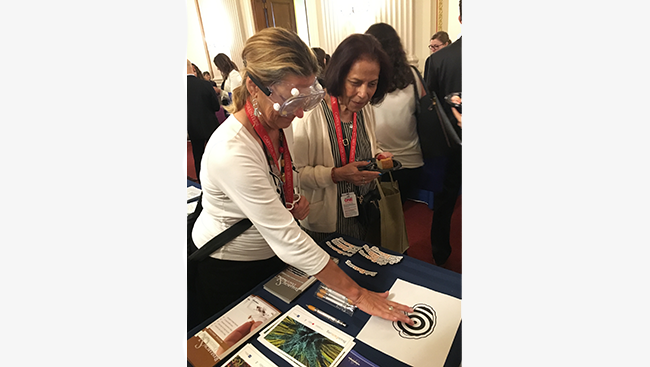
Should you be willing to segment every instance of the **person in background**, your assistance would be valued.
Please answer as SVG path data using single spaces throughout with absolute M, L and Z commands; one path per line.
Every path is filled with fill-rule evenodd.
M 289 264 L 315 277 L 324 284 L 352 300 L 361 311 L 390 320 L 414 324 L 404 312 L 414 312 L 410 307 L 387 300 L 388 292 L 378 293 L 362 288 L 347 275 L 314 240 L 301 229 L 296 220 L 304 219 L 311 211 L 308 200 L 303 195 L 294 195 L 297 182 L 292 163 L 301 154 L 293 145 L 292 121 L 317 105 L 325 93 L 316 80 L 318 69 L 317 61 L 307 45 L 294 33 L 282 28 L 265 28 L 247 40 L 242 53 L 245 67 L 242 71 L 244 84 L 234 90 L 230 116 L 211 137 L 206 147 L 201 173 L 203 210 L 197 219 L 192 232 L 193 241 L 199 249 L 208 241 L 242 219 L 247 217 L 254 225 L 198 264 L 196 289 L 204 320 L 247 293 L 251 289 Z
M 402 169 L 392 172 L 392 177 L 398 181 L 403 204 L 407 198 L 416 198 L 420 185 L 420 177 L 422 172 L 423 160 L 417 130 L 415 114 L 418 100 L 415 95 L 416 89 L 419 97 L 426 95 L 419 77 L 409 64 L 399 36 L 393 27 L 385 23 L 376 23 L 368 28 L 365 33 L 373 36 L 378 40 L 386 54 L 391 55 L 393 70 L 393 75 L 390 81 L 386 96 L 381 104 L 373 106 L 376 123 L 376 133 L 378 144 L 380 149 L 391 152 L 396 160 L 402 163 Z M 390 179 L 385 175 L 381 178 L 385 181 Z
M 213 85 L 213 87 L 217 87 L 217 86 L 216 82 L 213 81 L 211 76 L 210 73 L 211 72 L 206 71 L 204 72 L 203 73 L 203 77 L 206 81 L 210 82 L 211 85 Z
M 221 52 L 214 57 L 213 62 L 221 73 L 223 80 L 221 85 L 222 95 L 222 101 L 225 106 L 229 105 L 233 91 L 242 84 L 242 78 L 239 72 L 239 69 L 235 63 L 226 55 Z
M 198 66 L 193 63 L 192 62 L 193 73 L 195 76 L 201 80 L 205 80 L 201 71 L 198 67 Z
M 318 79 L 320 84 L 323 84 L 323 77 L 326 66 L 326 57 L 327 55 L 325 51 L 321 48 L 317 47 L 313 47 L 312 50 L 316 56 L 320 69 L 320 71 L 318 75 Z
M 299 222 L 313 238 L 320 241 L 334 232 L 365 240 L 369 228 L 358 221 L 358 199 L 375 188 L 375 178 L 379 177 L 379 172 L 357 169 L 368 164 L 368 158 L 392 158 L 392 154 L 381 150 L 378 145 L 375 133 L 375 115 L 372 107 L 383 100 L 390 84 L 392 69 L 388 56 L 373 36 L 362 34 L 353 34 L 344 39 L 335 50 L 327 66 L 324 78 L 324 84 L 327 94 L 318 107 L 300 116 L 293 125 L 295 137 L 295 163 L 299 171 L 303 191 L 311 204 L 310 214 Z M 342 199 L 353 206 L 343 209 Z
M 193 66 L 194 73 L 199 79 L 207 81 L 211 84 L 214 89 L 216 94 L 221 98 L 221 90 L 218 86 L 217 88 L 216 82 L 212 81 L 209 72 L 201 72 L 201 71 L 198 67 L 198 66 L 193 63 L 192 64 L 192 68 Z
M 451 254 L 450 235 L 451 219 L 462 184 L 462 147 L 456 147 L 449 152 L 446 157 L 447 161 L 443 175 L 443 187 L 441 191 L 434 194 L 434 205 L 431 229 L 431 242 L 433 257 L 437 265 L 443 265 Z M 426 62 L 429 72 L 425 82 L 429 91 L 435 92 L 441 101 L 449 94 L 462 91 L 462 36 L 450 45 L 439 51 L 430 55 Z M 462 137 L 462 129 L 454 114 L 450 105 L 444 101 L 441 105 L 449 117 L 459 137 Z M 458 20 L 462 25 L 462 1 L 459 1 L 460 14 Z
M 430 42 L 428 47 L 430 51 L 430 53 L 434 53 L 451 44 L 451 41 L 447 32 L 443 31 L 436 32 L 431 38 Z
M 428 47 L 430 51 L 430 55 L 438 51 L 451 44 L 449 36 L 447 33 L 448 32 L 440 31 L 434 34 L 431 38 Z M 428 66 L 428 62 L 425 62 L 425 67 L 423 75 L 423 80 L 427 80 L 429 72 Z
M 197 67 L 188 60 L 187 62 L 187 133 L 192 146 L 192 151 L 197 179 L 199 181 L 202 158 L 206 142 L 219 125 L 218 119 L 215 114 L 220 108 L 220 101 L 214 89 L 209 82 L 203 80 L 201 72 L 196 72 Z

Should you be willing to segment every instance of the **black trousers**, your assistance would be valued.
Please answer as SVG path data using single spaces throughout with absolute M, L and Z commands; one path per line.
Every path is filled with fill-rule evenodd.
M 462 182 L 462 149 L 460 148 L 453 151 L 449 154 L 447 163 L 444 173 L 442 190 L 434 195 L 434 205 L 432 222 L 431 227 L 431 244 L 433 257 L 437 265 L 441 265 L 446 262 L 451 253 L 450 236 L 450 229 L 451 219 Z
M 207 142 L 206 140 L 191 140 L 191 143 L 194 163 L 196 176 L 198 181 L 200 181 L 200 169 L 202 157 L 205 150 L 205 146 Z
M 393 179 L 398 182 L 402 204 L 409 198 L 417 198 L 417 194 L 420 186 L 423 167 L 407 169 L 406 168 L 391 172 Z M 381 176 L 381 181 L 386 182 L 390 182 L 390 177 L 388 173 L 386 173 Z
M 202 322 L 214 315 L 239 298 L 246 294 L 264 280 L 277 273 L 287 265 L 275 256 L 269 259 L 256 261 L 238 261 L 220 260 L 209 257 L 198 264 L 195 287 L 198 318 Z

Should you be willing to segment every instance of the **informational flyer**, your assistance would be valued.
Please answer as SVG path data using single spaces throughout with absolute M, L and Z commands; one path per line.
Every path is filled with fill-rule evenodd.
M 187 341 L 187 349 L 188 361 L 195 367 L 212 367 L 263 327 L 272 321 L 281 312 L 258 296 L 251 295 L 242 301 Z
M 461 321 L 461 300 L 457 298 L 410 283 L 398 278 L 390 290 L 392 301 L 404 304 L 415 310 L 408 316 L 415 322 L 413 326 L 399 322 L 393 322 L 378 317 L 372 316 L 357 336 L 357 339 L 380 351 L 414 367 L 443 367 Z
M 272 351 L 281 357 L 293 366 L 300 367 L 336 367 L 355 344 L 353 337 L 328 324 L 300 306 L 296 305 L 261 332 L 258 340 Z

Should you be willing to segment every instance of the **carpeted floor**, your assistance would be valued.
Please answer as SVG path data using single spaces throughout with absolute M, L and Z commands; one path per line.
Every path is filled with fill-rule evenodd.
M 404 205 L 404 212 L 410 248 L 407 252 L 409 256 L 431 264 L 435 264 L 432 257 L 430 241 L 430 229 L 433 212 L 426 203 L 409 200 Z M 450 238 L 452 252 L 448 260 L 442 267 L 458 273 L 462 273 L 462 196 L 459 195 L 451 221 Z M 191 144 L 188 140 L 187 145 L 187 178 L 196 181 L 196 176 L 194 170 L 194 162 L 191 148 Z

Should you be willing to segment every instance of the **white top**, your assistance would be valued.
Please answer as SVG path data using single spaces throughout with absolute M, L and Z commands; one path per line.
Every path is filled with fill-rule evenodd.
M 312 240 L 298 225 L 293 216 L 284 206 L 281 201 L 263 149 L 253 136 L 232 114 L 213 134 L 207 143 L 201 164 L 200 178 L 203 192 L 202 204 L 203 209 L 196 222 L 192 233 L 192 237 L 197 247 L 201 247 L 209 240 L 243 218 L 249 218 L 254 225 L 210 256 L 219 259 L 241 261 L 264 260 L 276 255 L 283 261 L 311 275 L 320 272 L 330 259 L 329 255 Z M 292 128 L 287 128 L 285 132 L 290 152 L 294 153 Z
M 417 130 L 415 112 L 416 108 L 415 93 L 412 83 L 405 88 L 400 90 L 399 89 L 387 94 L 385 98 L 380 105 L 373 106 L 376 124 L 376 136 L 380 150 L 391 152 L 396 160 L 402 163 L 403 168 L 416 168 L 424 165 Z M 418 75 L 413 73 L 419 90 L 422 90 Z
M 233 69 L 229 74 L 224 85 L 224 86 L 223 90 L 227 93 L 232 93 L 234 90 L 236 88 L 242 84 L 242 78 L 240 74 L 237 70 Z

